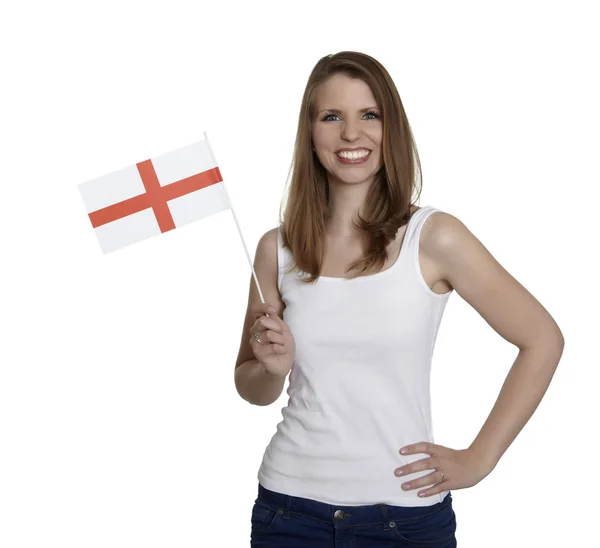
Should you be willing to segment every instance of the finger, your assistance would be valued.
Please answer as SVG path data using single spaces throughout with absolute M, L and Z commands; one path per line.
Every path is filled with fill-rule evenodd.
M 405 446 L 401 450 L 402 455 L 412 454 L 416 454 L 425 453 L 434 456 L 438 454 L 438 450 L 441 446 L 427 442 L 420 442 Z
M 270 347 L 276 355 L 277 354 L 285 354 L 286 352 L 286 350 L 285 346 L 277 344 L 271 344 Z
M 414 472 L 425 470 L 431 470 L 439 468 L 440 464 L 438 457 L 429 457 L 424 459 L 413 462 L 408 465 L 403 466 L 396 469 L 395 472 L 397 476 L 403 475 L 405 476 Z M 396 473 L 400 471 L 403 473 Z
M 263 331 L 267 329 L 271 326 L 275 327 L 278 325 L 270 320 L 272 319 L 266 316 L 262 315 L 256 318 L 250 329 L 250 333 L 252 334 Z
M 250 339 L 251 343 L 259 344 L 263 344 L 263 346 L 266 342 L 265 332 L 257 323 L 255 327 L 254 325 L 250 330 Z M 256 339 L 257 335 L 261 342 L 257 341 Z
M 433 490 L 429 490 L 421 491 L 417 493 L 420 498 L 432 496 L 443 491 L 447 490 L 446 488 L 437 490 L 434 487 Z
M 412 480 L 401 485 L 404 490 L 411 490 L 426 486 L 430 486 L 440 482 L 441 481 L 440 474 L 437 470 L 431 473 L 417 479 Z
M 269 308 L 276 308 L 271 304 L 267 302 L 265 303 L 257 303 L 251 306 L 251 312 L 255 318 L 265 315 L 269 314 L 270 315 L 275 315 L 268 312 Z
M 264 311 L 262 315 L 268 318 L 272 319 L 279 324 L 279 323 L 283 322 L 282 321 L 273 305 L 269 305 L 264 307 L 263 311 Z M 269 312 L 269 310 L 273 310 L 273 312 Z
M 252 341 L 256 340 L 253 338 L 258 334 L 262 332 L 264 328 L 261 325 L 258 318 L 257 318 L 253 324 L 251 326 L 249 330 L 250 340 Z
M 257 325 L 257 329 L 265 330 L 267 329 L 283 334 L 283 328 L 282 324 L 277 322 L 272 318 L 267 317 L 263 316 L 256 321 Z
M 264 349 L 268 347 L 269 345 L 268 341 L 264 341 L 264 335 L 260 335 L 260 338 L 259 336 L 261 342 L 258 342 L 254 336 L 252 336 L 249 340 L 249 344 L 251 345 L 252 349 L 255 354 L 260 353 L 263 355 Z
M 269 330 L 264 331 L 259 331 L 259 336 L 260 342 L 257 341 L 254 335 L 251 336 L 251 342 L 263 346 L 268 345 L 273 343 L 285 347 L 285 337 L 279 333 Z
M 269 315 L 269 319 L 272 320 L 277 327 L 277 331 L 283 334 L 286 333 L 290 332 L 290 328 L 289 327 L 281 317 L 277 314 L 271 314 L 273 315 Z
M 261 347 L 269 346 L 273 344 L 276 344 L 280 346 L 281 353 L 285 353 L 285 345 L 286 341 L 285 337 L 281 334 L 271 330 L 261 330 L 259 327 L 254 330 L 251 329 L 250 334 L 250 344 L 254 350 L 254 345 L 257 345 Z M 255 339 L 257 332 L 260 342 Z
M 263 343 L 266 344 L 274 343 L 284 347 L 285 343 L 285 338 L 280 334 L 274 331 L 268 330 L 261 333 L 260 338 Z
M 426 497 L 435 495 L 444 491 L 451 491 L 451 488 L 448 486 L 446 481 L 439 483 L 430 489 L 426 489 L 417 493 L 419 497 Z
M 285 354 L 285 350 L 283 346 L 276 344 L 264 343 L 260 344 L 255 341 L 253 343 L 256 347 L 255 354 L 260 357 L 261 360 L 269 357 L 275 354 Z

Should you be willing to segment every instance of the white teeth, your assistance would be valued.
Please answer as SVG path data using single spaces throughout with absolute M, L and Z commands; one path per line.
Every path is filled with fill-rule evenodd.
M 351 159 L 353 160 L 362 158 L 367 156 L 370 152 L 371 151 L 367 151 L 363 150 L 364 151 L 354 152 L 350 152 L 346 151 L 338 152 L 337 155 L 343 158 L 347 159 Z

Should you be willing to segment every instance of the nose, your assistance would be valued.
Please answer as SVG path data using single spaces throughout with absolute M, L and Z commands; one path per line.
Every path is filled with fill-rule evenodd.
M 359 124 L 351 121 L 346 121 L 343 125 L 341 136 L 344 140 L 352 141 L 356 140 L 359 136 L 360 130 L 358 125 Z

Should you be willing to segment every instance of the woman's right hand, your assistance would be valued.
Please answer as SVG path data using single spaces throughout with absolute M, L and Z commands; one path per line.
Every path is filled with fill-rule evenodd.
M 274 308 L 272 313 L 267 310 L 272 306 L 268 303 L 259 303 L 250 309 L 256 320 L 250 329 L 250 344 L 256 358 L 264 367 L 267 373 L 276 377 L 286 377 L 290 371 L 295 358 L 296 351 L 294 338 L 288 325 L 275 313 Z M 255 336 L 259 332 L 260 343 L 256 341 Z M 265 316 L 268 312 L 269 317 Z

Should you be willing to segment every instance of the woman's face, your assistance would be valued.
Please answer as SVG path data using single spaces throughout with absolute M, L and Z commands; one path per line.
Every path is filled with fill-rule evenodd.
M 317 88 L 315 100 L 316 116 L 312 123 L 312 139 L 318 159 L 328 172 L 330 183 L 346 184 L 359 183 L 372 180 L 382 164 L 381 153 L 381 144 L 383 135 L 381 113 L 369 86 L 362 80 L 348 77 L 344 74 L 339 73 L 332 76 Z M 350 149 L 356 152 L 347 153 L 342 157 L 343 152 Z

